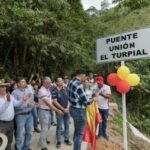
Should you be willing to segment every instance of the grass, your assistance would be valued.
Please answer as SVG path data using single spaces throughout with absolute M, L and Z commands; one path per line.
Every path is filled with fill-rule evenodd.
M 114 123 L 117 127 L 116 131 L 117 129 L 117 133 L 118 131 L 122 137 L 123 133 L 123 125 L 122 114 L 120 113 L 116 113 L 113 118 L 113 121 Z

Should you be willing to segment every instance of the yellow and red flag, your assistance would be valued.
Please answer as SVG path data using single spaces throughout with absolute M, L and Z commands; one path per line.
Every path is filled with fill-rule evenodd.
M 96 133 L 97 127 L 100 122 L 102 122 L 102 119 L 99 112 L 98 107 L 97 101 L 93 101 L 93 103 L 91 105 L 87 106 L 86 110 L 87 116 L 87 121 L 84 134 L 83 139 L 83 141 L 87 142 L 91 144 L 92 150 L 96 150 Z

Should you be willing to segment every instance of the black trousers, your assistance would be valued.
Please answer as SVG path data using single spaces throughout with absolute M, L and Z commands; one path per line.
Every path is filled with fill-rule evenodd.
M 8 141 L 7 146 L 5 150 L 11 150 L 11 144 L 13 140 L 13 137 L 14 125 L 13 121 L 7 122 L 0 121 L 0 132 L 6 135 L 8 139 Z

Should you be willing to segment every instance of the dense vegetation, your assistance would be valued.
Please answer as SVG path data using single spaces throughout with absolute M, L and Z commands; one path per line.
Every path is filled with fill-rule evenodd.
M 23 0 L 20 2 L 16 1 L 12 1 L 6 0 L 6 1 L 0 1 L 0 50 L 1 75 L 11 72 L 11 74 L 29 76 L 32 72 L 36 73 L 52 75 L 52 73 L 57 74 L 65 73 L 73 70 L 81 65 L 91 64 L 96 61 L 90 56 L 96 52 L 93 48 L 92 28 L 89 24 L 89 16 L 83 11 L 82 6 L 79 1 L 74 2 L 71 0 L 47 0 L 27 1 Z
M 104 36 L 150 26 L 150 0 L 114 0 L 114 2 L 121 2 L 116 7 L 108 10 L 98 11 L 93 8 L 94 14 L 89 16 L 89 11 L 84 11 L 80 2 L 80 0 L 31 0 L 27 1 L 23 0 L 19 1 L 14 1 L 6 0 L 4 1 L 0 1 L 0 76 L 8 78 L 20 75 L 28 77 L 32 73 L 38 73 L 41 75 L 51 75 L 52 77 L 58 74 L 69 74 L 80 66 L 87 66 L 88 68 L 105 75 L 110 72 L 115 71 L 118 65 L 121 64 L 116 63 L 96 65 L 95 56 L 95 43 L 96 39 Z M 140 85 L 132 90 L 127 96 L 127 101 L 129 117 L 136 126 L 150 135 L 150 100 L 149 102 L 150 96 L 150 59 L 144 59 L 142 60 L 126 62 L 131 71 L 140 75 L 141 79 Z

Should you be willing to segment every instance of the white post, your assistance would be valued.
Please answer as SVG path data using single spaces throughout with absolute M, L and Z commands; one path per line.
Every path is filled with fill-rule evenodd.
M 122 106 L 123 120 L 123 146 L 124 150 L 128 150 L 127 136 L 127 125 L 126 112 L 126 94 L 122 94 Z M 125 64 L 125 62 L 123 61 L 121 61 L 121 66 L 124 66 Z

